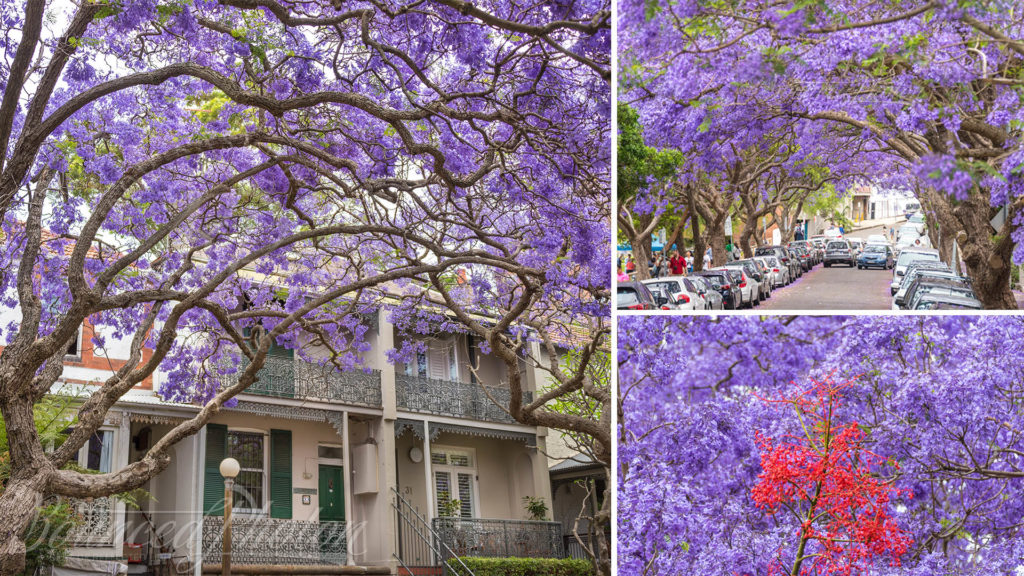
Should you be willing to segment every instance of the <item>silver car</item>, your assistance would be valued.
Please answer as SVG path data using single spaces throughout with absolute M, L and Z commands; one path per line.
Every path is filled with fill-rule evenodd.
M 772 288 L 776 288 L 785 286 L 790 282 L 789 273 L 789 267 L 782 265 L 776 257 L 772 256 L 755 256 L 754 259 L 762 262 L 767 268 L 771 278 Z

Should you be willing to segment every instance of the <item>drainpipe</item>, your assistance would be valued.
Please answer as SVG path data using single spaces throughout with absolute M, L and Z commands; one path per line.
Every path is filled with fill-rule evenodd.
M 426 510 L 426 518 L 431 530 L 433 527 L 433 519 L 435 515 L 434 506 L 436 499 L 434 496 L 434 487 L 432 479 L 432 473 L 431 450 L 430 439 L 429 420 L 424 419 L 424 465 L 427 503 Z M 440 561 L 441 559 L 435 560 Z
M 346 564 L 351 566 L 355 564 L 353 556 L 353 532 L 355 514 L 352 505 L 352 478 L 351 474 L 353 469 L 350 457 L 350 447 L 349 416 L 347 411 L 342 411 L 343 421 L 342 431 L 343 443 L 343 456 L 344 470 L 349 479 L 344 484 L 344 496 L 346 512 L 346 530 L 349 534 L 346 538 Z

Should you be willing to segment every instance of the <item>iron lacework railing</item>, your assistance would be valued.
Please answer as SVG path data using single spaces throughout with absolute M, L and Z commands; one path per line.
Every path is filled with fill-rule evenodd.
M 409 411 L 503 423 L 513 423 L 517 422 L 506 412 L 511 396 L 507 388 L 485 386 L 473 383 L 434 379 L 404 374 L 396 374 L 396 398 L 398 407 Z M 532 402 L 532 392 L 523 392 L 523 403 Z
M 459 556 L 490 557 L 502 557 L 561 558 L 565 557 L 562 523 L 554 522 L 464 518 L 445 518 L 433 519 L 433 528 L 443 544 L 444 549 Z
M 340 371 L 330 365 L 321 366 L 306 362 L 287 358 L 267 357 L 263 366 L 258 373 L 258 380 L 245 391 L 254 394 L 283 398 L 293 398 L 360 405 L 371 407 L 378 407 L 382 406 L 381 375 L 379 370 L 364 371 L 358 370 Z
M 237 518 L 232 518 L 232 563 L 258 565 L 345 565 L 347 560 L 347 522 L 310 521 L 264 518 Z M 221 559 L 224 520 L 218 516 L 204 516 L 202 529 L 203 557 L 209 562 L 217 562 Z

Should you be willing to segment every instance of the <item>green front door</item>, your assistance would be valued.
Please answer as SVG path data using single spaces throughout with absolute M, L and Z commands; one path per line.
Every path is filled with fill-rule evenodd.
M 320 521 L 345 521 L 344 501 L 343 468 L 339 466 L 319 465 L 319 489 Z
M 320 534 L 319 538 L 321 562 L 330 565 L 341 565 L 346 563 L 346 538 L 344 521 L 345 517 L 344 482 L 343 468 L 339 466 L 319 465 L 319 476 Z

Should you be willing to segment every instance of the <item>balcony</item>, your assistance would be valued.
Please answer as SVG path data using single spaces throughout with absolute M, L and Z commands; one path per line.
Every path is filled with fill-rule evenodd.
M 488 519 L 448 518 L 434 518 L 433 523 L 434 531 L 441 544 L 440 549 L 458 556 L 491 557 L 500 557 L 561 558 L 565 556 L 562 526 L 559 522 L 528 521 Z
M 232 518 L 232 563 L 242 565 L 345 565 L 347 558 L 347 541 L 346 522 L 324 522 L 261 518 L 236 518 Z M 203 557 L 206 562 L 219 562 L 222 554 L 223 518 L 218 516 L 205 516 L 203 520 L 202 531 Z
M 356 370 L 342 372 L 329 365 L 321 366 L 302 361 L 275 357 L 267 357 L 263 366 L 258 373 L 259 380 L 249 387 L 247 393 L 283 398 L 290 398 L 376 407 L 382 406 L 381 391 L 381 376 L 378 370 L 367 372 Z
M 478 384 L 435 379 L 396 373 L 396 385 L 397 405 L 400 409 L 431 414 L 502 423 L 516 423 L 514 419 L 505 412 L 510 400 L 510 391 L 505 388 L 482 386 Z M 523 393 L 523 403 L 532 402 L 532 393 L 527 392 Z

